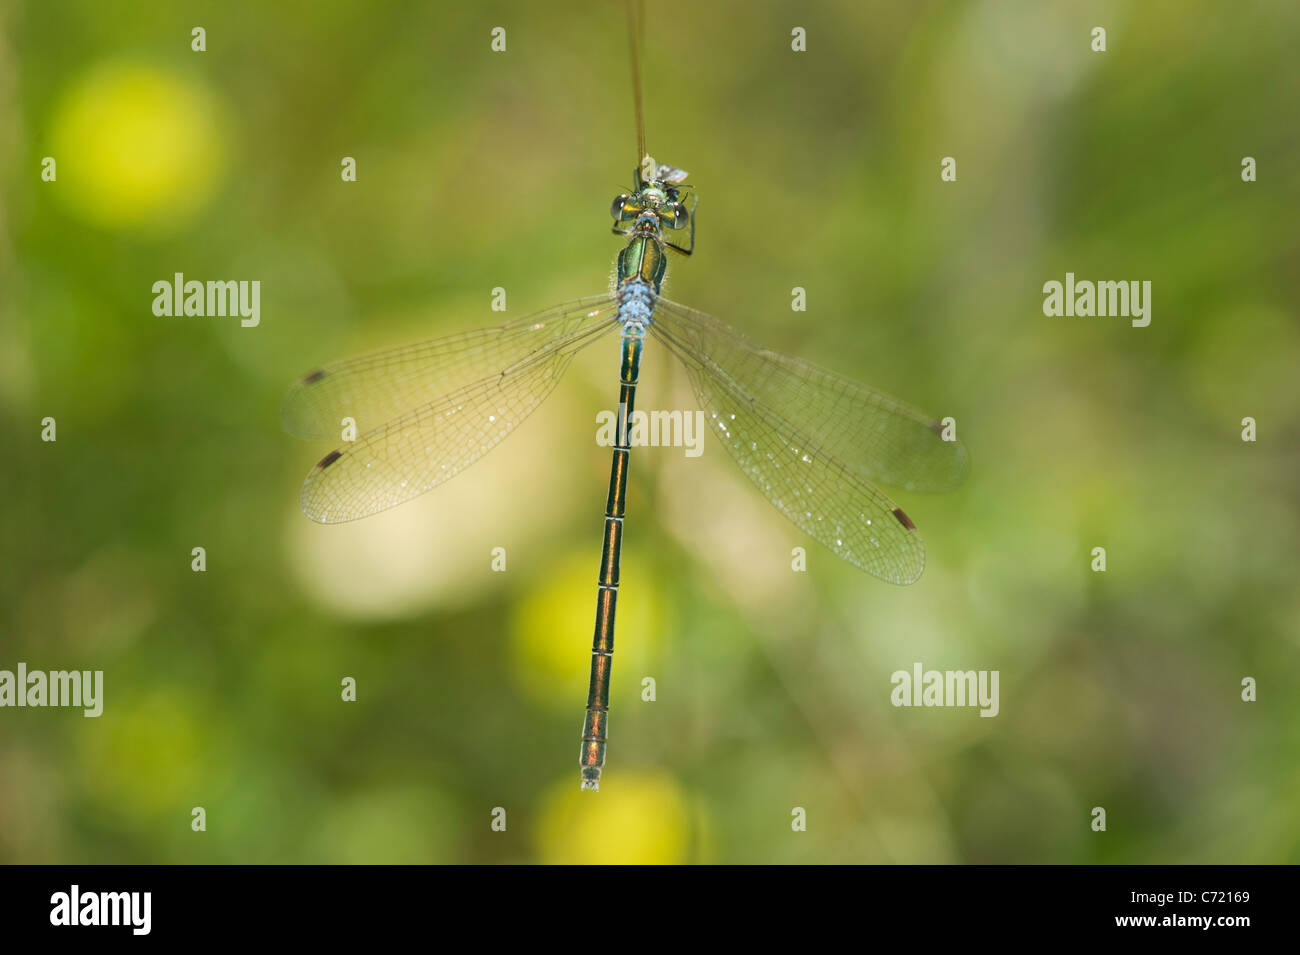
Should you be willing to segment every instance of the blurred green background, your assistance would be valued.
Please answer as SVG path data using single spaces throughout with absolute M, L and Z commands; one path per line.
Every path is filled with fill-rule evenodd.
M 1300 9 L 1293 3 L 651 3 L 645 66 L 649 152 L 690 171 L 701 196 L 696 256 L 672 261 L 666 293 L 758 338 L 956 420 L 974 461 L 969 484 L 944 498 L 896 494 L 927 538 L 928 569 L 917 585 L 896 589 L 841 564 L 779 517 L 711 439 L 698 460 L 664 448 L 633 455 L 608 767 L 601 794 L 578 793 L 577 759 L 609 451 L 594 444 L 595 413 L 616 401 L 615 342 L 588 351 L 541 410 L 469 473 L 404 507 L 350 526 L 317 527 L 297 510 L 298 484 L 323 451 L 280 432 L 277 406 L 294 378 L 330 358 L 495 322 L 490 290 L 506 287 L 510 316 L 605 290 L 617 247 L 606 214 L 635 162 L 623 10 L 617 2 L 220 4 L 0 1 L 0 524 L 0 667 L 104 669 L 105 711 L 0 709 L 0 860 L 11 862 L 1300 862 L 1300 572 L 1298 255 Z M 890 706 L 891 672 L 926 667 L 1001 671 L 1001 715 Z M 191 278 L 261 280 L 261 323 L 153 316 L 151 284 L 179 271 Z M 1041 286 L 1065 275 L 1153 282 L 1152 322 L 1043 316 Z M 685 377 L 653 343 L 647 350 L 641 407 L 694 407 Z M 793 546 L 809 547 L 809 572 L 790 572 Z M 358 182 L 340 182 L 341 157 L 357 158 Z M 957 158 L 958 182 L 940 182 L 941 157 Z M 1108 832 L 1089 831 L 1091 807 L 1107 809 Z M 1242 156 L 1257 158 L 1258 182 L 1241 182 Z M 1242 417 L 1258 419 L 1258 442 L 1240 440 Z M 207 832 L 190 831 L 191 807 L 207 809 Z M 43 417 L 57 418 L 57 443 L 39 440 Z M 807 29 L 807 53 L 790 51 L 792 27 Z M 1089 570 L 1095 546 L 1108 549 L 1107 573 Z M 1107 53 L 1089 49 L 1096 25 L 1108 28 Z M 1246 676 L 1258 680 L 1258 703 L 1239 700 Z M 43 156 L 57 158 L 57 182 L 40 180 Z M 193 547 L 207 548 L 207 572 L 190 571 Z M 192 27 L 206 28 L 207 52 L 190 51 Z M 808 311 L 790 310 L 792 287 L 807 289 Z M 792 808 L 807 809 L 807 832 L 791 832 Z M 507 52 L 489 50 L 495 26 L 507 29 Z M 346 676 L 357 679 L 358 702 L 339 700 Z M 657 679 L 657 701 L 640 701 L 643 677 Z M 508 552 L 507 572 L 490 572 L 496 546 Z

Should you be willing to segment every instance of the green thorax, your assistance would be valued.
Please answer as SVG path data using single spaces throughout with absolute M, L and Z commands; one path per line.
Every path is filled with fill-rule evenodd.
M 619 286 L 631 279 L 639 279 L 652 285 L 656 295 L 659 291 L 666 269 L 667 261 L 657 231 L 635 232 L 627 245 L 619 254 L 617 278 Z

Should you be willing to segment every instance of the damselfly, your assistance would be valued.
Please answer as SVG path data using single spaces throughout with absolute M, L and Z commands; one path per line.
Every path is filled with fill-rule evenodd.
M 579 351 L 617 332 L 620 356 L 618 421 L 605 509 L 589 687 L 580 752 L 581 788 L 597 789 L 606 755 L 610 681 L 630 452 L 630 428 L 643 352 L 649 338 L 681 361 L 714 433 L 764 495 L 803 532 L 849 563 L 885 581 L 904 585 L 919 578 L 925 561 L 922 542 L 910 518 L 876 487 L 876 483 L 917 491 L 944 491 L 961 484 L 967 469 L 967 452 L 935 419 L 891 398 L 796 358 L 764 349 L 717 319 L 659 296 L 670 252 L 688 256 L 694 250 L 696 198 L 682 170 L 651 161 L 645 152 L 641 118 L 639 18 L 631 4 L 629 18 L 639 159 L 632 190 L 612 203 L 613 231 L 628 240 L 618 257 L 614 288 L 606 295 L 575 301 L 501 326 L 458 334 L 324 366 L 302 377 L 286 399 L 283 418 L 289 432 L 312 439 L 338 435 L 344 418 L 353 419 L 359 437 L 324 456 L 305 480 L 300 501 L 307 516 L 324 524 L 354 520 L 396 506 L 454 477 L 498 444 L 546 398 Z

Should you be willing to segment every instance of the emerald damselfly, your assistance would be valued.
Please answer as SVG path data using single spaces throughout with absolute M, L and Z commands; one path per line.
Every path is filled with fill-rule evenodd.
M 300 502 L 307 516 L 324 524 L 355 520 L 398 505 L 456 476 L 503 440 L 546 399 L 578 352 L 617 333 L 619 348 L 619 411 L 606 502 L 588 694 L 580 752 L 581 788 L 598 790 L 607 748 L 610 680 L 636 391 L 646 342 L 653 342 L 680 360 L 714 434 L 767 499 L 798 528 L 845 561 L 887 582 L 906 585 L 920 577 L 925 550 L 912 520 L 877 487 L 877 483 L 913 491 L 946 491 L 963 482 L 968 466 L 966 450 L 933 416 L 805 361 L 764 348 L 717 319 L 660 295 L 670 252 L 688 257 L 694 250 L 697 198 L 683 170 L 655 162 L 645 154 L 641 118 L 638 22 L 629 17 L 640 163 L 633 175 L 633 191 L 616 197 L 611 208 L 614 232 L 626 238 L 611 291 L 506 323 L 326 365 L 302 377 L 286 399 L 282 418 L 289 432 L 311 439 L 337 435 L 343 418 L 355 421 L 358 438 L 324 456 L 304 481 Z

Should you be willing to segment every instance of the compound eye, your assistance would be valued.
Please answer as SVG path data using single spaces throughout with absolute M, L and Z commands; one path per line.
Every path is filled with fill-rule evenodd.
M 672 229 L 680 229 L 685 227 L 689 221 L 689 214 L 684 204 L 680 202 L 673 202 L 667 206 L 666 211 L 668 215 L 668 223 Z
M 635 208 L 629 208 L 629 204 L 632 197 L 628 194 L 621 194 L 613 200 L 611 207 L 611 216 L 614 220 L 622 221 L 634 218 L 639 210 Z

